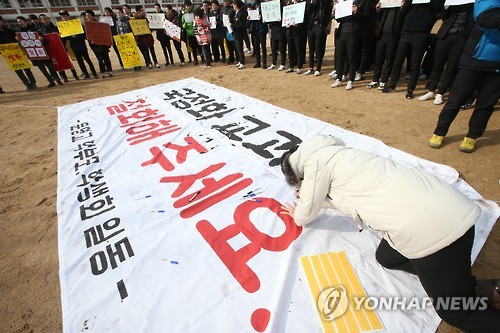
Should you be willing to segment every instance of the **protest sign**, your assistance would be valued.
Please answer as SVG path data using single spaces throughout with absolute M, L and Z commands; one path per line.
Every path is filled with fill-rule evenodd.
M 68 54 L 66 50 L 58 33 L 48 33 L 43 36 L 50 42 L 46 46 L 47 51 L 54 65 L 55 70 L 58 71 L 69 70 L 74 68 L 73 64 L 69 58 Z
M 56 23 L 61 37 L 65 37 L 74 35 L 83 34 L 84 32 L 82 24 L 80 20 L 81 19 L 74 19 L 70 20 L 64 21 L 59 21 Z
M 130 33 L 126 34 L 113 36 L 115 43 L 118 48 L 119 52 L 124 68 L 131 68 L 138 67 L 142 65 L 140 57 L 138 48 L 133 34 Z
M 112 46 L 113 44 L 112 36 L 110 26 L 106 23 L 97 22 L 93 21 L 85 21 L 84 24 L 85 24 L 86 36 L 88 40 L 96 45 L 101 45 Z
M 45 60 L 50 59 L 44 45 L 40 39 L 40 35 L 36 32 L 17 32 L 16 35 L 19 42 L 29 60 Z
M 13 70 L 27 69 L 31 67 L 30 63 L 28 60 L 21 47 L 18 43 L 10 43 L 6 44 L 0 44 L 0 52 L 6 61 L 12 71 Z

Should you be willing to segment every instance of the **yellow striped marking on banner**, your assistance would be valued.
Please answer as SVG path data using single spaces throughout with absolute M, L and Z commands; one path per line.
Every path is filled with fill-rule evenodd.
M 383 325 L 375 311 L 362 306 L 358 310 L 353 298 L 361 299 L 367 296 L 345 252 L 344 251 L 335 253 L 332 252 L 309 256 L 300 257 L 300 261 L 308 283 L 318 315 L 322 324 L 323 332 L 328 333 L 332 332 L 345 333 L 380 332 L 384 330 Z

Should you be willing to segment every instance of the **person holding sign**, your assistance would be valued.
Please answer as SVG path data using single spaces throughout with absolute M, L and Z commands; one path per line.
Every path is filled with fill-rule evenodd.
M 35 78 L 30 68 L 24 69 L 16 69 L 15 72 L 16 74 L 26 87 L 27 92 L 37 88 Z M 5 22 L 0 15 L 0 44 L 18 43 L 15 31 L 5 26 Z
M 107 19 L 113 23 L 110 26 L 110 28 L 112 36 L 114 36 L 118 35 L 116 24 L 117 18 L 113 11 L 111 7 L 105 7 L 104 10 L 102 18 L 103 17 L 109 18 Z M 113 38 L 113 46 L 112 46 L 118 59 L 120 66 L 121 70 L 125 69 L 124 68 L 122 60 L 117 46 Z
M 211 67 L 211 63 L 212 59 L 210 51 L 211 39 L 211 33 L 208 20 L 206 13 L 202 8 L 199 7 L 194 10 L 194 30 L 197 43 L 201 46 L 205 61 L 204 66 Z
M 185 11 L 182 17 L 182 28 L 186 31 L 187 39 L 187 43 L 188 49 L 191 48 L 194 59 L 194 64 L 195 66 L 199 64 L 198 59 L 198 50 L 199 52 L 198 45 L 194 32 L 194 21 L 193 6 L 191 0 L 184 0 Z
M 155 51 L 154 46 L 154 39 L 151 32 L 150 33 L 142 34 L 137 36 L 137 42 L 140 50 L 145 60 L 146 64 L 149 69 L 153 69 L 153 63 L 156 68 L 160 68 Z M 148 23 L 145 10 L 142 5 L 135 5 L 136 12 L 133 19 L 138 20 L 146 20 Z
M 301 74 L 303 66 L 305 62 L 305 58 L 307 38 L 307 31 L 306 26 L 302 21 L 302 23 L 290 25 L 286 26 L 287 46 L 288 44 L 289 66 L 287 73 L 294 72 L 294 67 L 297 66 L 296 74 Z M 288 5 L 298 4 L 301 0 L 292 0 Z
M 97 45 L 89 40 L 90 46 L 96 56 L 97 57 L 100 71 L 100 77 L 104 80 L 105 76 L 106 71 L 111 78 L 113 75 L 111 61 L 109 55 L 110 50 L 110 46 L 104 45 Z M 85 21 L 96 22 L 95 13 L 91 10 L 85 10 Z
M 245 69 L 245 61 L 244 42 L 247 26 L 247 20 L 248 14 L 245 8 L 242 0 L 233 0 L 233 8 L 235 12 L 235 17 L 231 20 L 231 24 L 233 31 L 233 35 L 235 40 L 236 52 L 239 63 L 237 67 L 239 69 Z
M 227 22 L 224 24 L 225 28 L 225 40 L 227 48 L 228 55 L 227 56 L 228 60 L 227 65 L 234 64 L 235 60 L 235 44 L 234 37 L 230 28 L 230 19 L 234 18 L 235 12 L 232 5 L 232 0 L 224 0 L 223 5 L 221 9 L 221 13 L 223 17 L 223 22 Z
M 268 69 L 271 70 L 275 68 L 277 63 L 277 56 L 279 51 L 280 57 L 280 66 L 278 67 L 278 71 L 282 71 L 285 69 L 286 59 L 286 29 L 282 26 L 281 18 L 277 21 L 274 21 L 269 23 L 271 34 L 270 35 L 271 42 L 272 62 Z M 280 0 L 280 18 L 282 16 L 284 0 Z
M 166 63 L 165 62 L 165 67 L 169 66 L 169 65 L 174 63 L 172 51 L 170 42 L 171 38 L 167 35 L 164 28 L 160 29 L 154 29 L 156 32 L 156 38 L 160 43 L 165 59 Z M 164 15 L 163 11 L 160 4 L 155 2 L 154 7 L 155 13 Z
M 217 62 L 225 63 L 226 59 L 226 54 L 224 46 L 225 31 L 225 27 L 223 25 L 223 19 L 218 0 L 212 0 L 211 5 L 211 9 L 209 13 L 209 19 L 211 24 L 212 46 L 211 44 L 214 61 Z
M 181 24 L 179 15 L 178 15 L 177 11 L 174 10 L 171 5 L 166 5 L 165 13 L 166 19 L 167 20 L 171 23 L 180 28 Z M 175 38 L 171 38 L 173 39 L 174 48 L 175 48 L 178 55 L 180 61 L 180 65 L 183 66 L 185 65 L 185 58 L 182 49 L 181 40 L 176 40 Z M 173 61 L 171 65 L 174 65 Z
M 267 38 L 268 28 L 267 24 L 263 23 L 262 17 L 261 0 L 256 0 L 255 4 L 255 8 L 258 12 L 258 20 L 250 20 L 250 32 L 252 36 L 254 50 L 256 58 L 256 63 L 253 68 L 260 68 L 267 69 Z
M 306 8 L 305 20 L 308 30 L 307 34 L 309 47 L 309 70 L 304 74 L 308 75 L 314 73 L 315 77 L 321 75 L 321 69 L 326 47 L 326 39 L 331 27 L 332 13 L 333 6 L 331 0 L 311 0 L 310 4 Z M 315 65 L 316 63 L 316 70 L 314 70 Z

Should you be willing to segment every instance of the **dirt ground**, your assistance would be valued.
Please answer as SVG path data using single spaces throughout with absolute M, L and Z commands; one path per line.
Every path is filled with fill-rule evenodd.
M 235 67 L 217 64 L 210 68 L 190 65 L 147 70 L 138 73 L 115 70 L 115 77 L 77 82 L 70 76 L 70 83 L 50 89 L 44 87 L 48 84 L 36 67 L 33 71 L 38 80 L 39 90 L 27 93 L 15 73 L 9 70 L 4 61 L 0 60 L 0 84 L 7 93 L 0 96 L 0 110 L 2 118 L 0 125 L 0 180 L 1 184 L 0 211 L 0 281 L 1 309 L 0 332 L 61 332 L 62 326 L 58 264 L 56 199 L 57 183 L 57 114 L 56 107 L 190 77 L 194 77 L 341 127 L 382 140 L 386 144 L 422 158 L 451 166 L 459 171 L 462 177 L 487 199 L 500 201 L 500 167 L 497 159 L 500 152 L 500 112 L 494 112 L 484 136 L 478 141 L 478 150 L 471 154 L 460 153 L 457 149 L 466 132 L 471 109 L 461 112 L 454 123 L 443 147 L 438 150 L 429 148 L 426 143 L 433 131 L 441 106 L 434 106 L 432 101 L 406 100 L 404 94 L 406 81 L 401 79 L 398 93 L 386 94 L 366 88 L 370 75 L 363 81 L 355 84 L 353 90 L 347 91 L 342 88 L 330 89 L 331 81 L 327 75 L 333 68 L 333 42 L 329 38 L 322 75 L 318 77 L 251 68 L 256 60 L 247 57 L 247 69 L 238 71 Z M 500 224 L 495 226 L 472 269 L 475 275 L 485 278 L 500 278 Z M 444 333 L 459 332 L 442 323 L 437 332 Z M 422 80 L 415 92 L 417 97 L 425 92 Z M 115 68 L 119 67 L 113 50 L 111 56 Z M 161 63 L 165 62 L 162 53 L 156 50 Z

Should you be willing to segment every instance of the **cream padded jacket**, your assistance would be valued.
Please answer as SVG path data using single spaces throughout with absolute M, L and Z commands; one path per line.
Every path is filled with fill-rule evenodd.
M 374 230 L 381 231 L 384 237 L 393 248 L 408 258 L 412 259 L 421 258 L 436 252 L 450 244 L 463 235 L 476 221 L 480 214 L 480 208 L 462 193 L 449 184 L 424 171 L 408 167 L 371 153 L 345 147 L 342 142 L 330 136 L 317 136 L 302 143 L 290 157 L 290 162 L 293 170 L 302 180 L 300 187 L 300 198 L 294 213 L 295 222 L 301 226 L 310 222 L 317 216 L 322 208 L 334 208 L 351 217 L 361 226 L 365 225 Z

